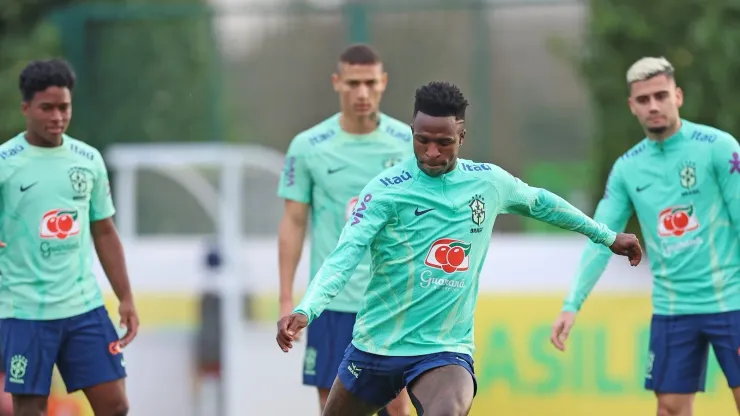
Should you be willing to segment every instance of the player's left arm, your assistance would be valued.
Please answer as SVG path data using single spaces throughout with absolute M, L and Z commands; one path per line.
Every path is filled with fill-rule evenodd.
M 535 219 L 566 230 L 577 232 L 586 236 L 595 243 L 609 247 L 614 243 L 617 237 L 617 233 L 608 228 L 605 224 L 598 223 L 558 195 L 541 188 L 532 187 L 502 169 L 494 169 L 495 177 L 494 184 L 500 196 L 503 213 L 511 213 Z
M 308 324 L 319 315 L 330 302 L 344 287 L 347 283 L 378 233 L 389 221 L 393 211 L 392 200 L 385 188 L 374 185 L 378 180 L 373 180 L 363 191 L 352 215 L 344 227 L 337 245 L 331 254 L 327 257 L 309 286 L 299 305 L 294 309 L 293 313 L 300 313 L 308 317 Z
M 712 161 L 713 167 L 721 193 L 722 198 L 727 209 L 731 220 L 732 227 L 740 237 L 740 145 L 734 137 L 728 134 L 718 137 L 712 148 Z
M 128 331 L 121 341 L 122 348 L 129 344 L 137 334 L 139 323 L 125 261 L 124 250 L 113 219 L 115 212 L 111 194 L 108 173 L 101 156 L 97 154 L 95 176 L 90 202 L 90 219 L 91 233 L 97 255 L 104 271 L 119 302 L 119 314 L 122 326 Z

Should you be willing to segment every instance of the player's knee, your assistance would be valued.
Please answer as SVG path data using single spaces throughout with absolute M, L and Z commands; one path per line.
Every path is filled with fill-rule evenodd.
M 689 395 L 659 395 L 658 397 L 657 416 L 686 416 L 691 415 L 692 401 L 692 397 Z
M 129 412 L 129 406 L 128 401 L 124 398 L 123 398 L 113 405 L 113 407 L 111 411 L 111 416 L 127 416 Z
M 379 416 L 385 415 L 388 416 L 410 416 L 410 406 L 408 398 L 406 395 L 400 395 L 388 404 L 382 411 L 386 413 L 378 413 Z
M 428 406 L 424 406 L 424 410 L 425 414 L 444 416 L 464 416 L 468 414 L 468 405 L 460 399 L 452 399 L 450 400 L 437 400 Z
M 12 395 L 13 407 L 13 416 L 40 416 L 46 414 L 47 404 L 47 398 L 42 396 L 24 395 Z

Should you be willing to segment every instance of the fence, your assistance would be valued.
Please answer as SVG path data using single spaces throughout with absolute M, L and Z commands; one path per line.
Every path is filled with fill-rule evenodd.
M 401 1 L 359 2 L 322 7 L 320 2 L 277 2 L 207 7 L 200 5 L 87 5 L 61 10 L 52 17 L 60 31 L 65 54 L 75 66 L 80 77 L 71 132 L 104 149 L 109 143 L 223 141 L 263 144 L 284 152 L 293 135 L 337 111 L 337 100 L 328 80 L 339 52 L 351 41 L 368 40 L 382 53 L 391 81 L 381 109 L 400 120 L 409 120 L 414 89 L 429 80 L 444 79 L 460 85 L 471 103 L 468 119 L 469 138 L 461 156 L 492 161 L 533 183 L 558 192 L 588 212 L 591 208 L 588 200 L 590 151 L 588 97 L 570 64 L 551 53 L 549 45 L 556 41 L 577 42 L 582 34 L 586 7 L 571 0 L 502 2 L 405 0 Z M 189 221 L 198 211 L 196 204 L 155 174 L 145 172 L 140 175 L 142 199 L 149 202 L 142 209 L 138 229 L 143 233 L 212 233 L 212 225 Z M 252 234 L 273 234 L 271 215 L 253 207 L 256 220 L 243 231 Z M 254 176 L 253 202 L 274 193 L 274 179 Z M 496 229 L 506 231 L 528 229 L 553 230 L 513 218 L 502 218 Z M 160 221 L 162 211 L 172 211 L 168 221 Z

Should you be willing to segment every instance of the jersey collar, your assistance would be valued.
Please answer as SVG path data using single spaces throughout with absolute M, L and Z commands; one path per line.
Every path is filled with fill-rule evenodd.
M 663 140 L 654 140 L 647 138 L 648 145 L 655 149 L 660 150 L 668 149 L 676 146 L 681 144 L 686 138 L 690 137 L 691 133 L 691 128 L 689 122 L 681 118 L 681 126 L 677 132 Z

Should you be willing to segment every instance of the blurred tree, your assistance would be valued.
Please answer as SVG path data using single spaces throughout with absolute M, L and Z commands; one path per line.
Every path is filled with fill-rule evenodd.
M 678 83 L 685 91 L 685 103 L 680 116 L 693 121 L 712 125 L 736 135 L 740 133 L 740 119 L 736 113 L 740 100 L 736 92 L 740 86 L 740 80 L 736 75 L 740 68 L 740 27 L 736 24 L 740 17 L 740 3 L 735 1 L 716 1 L 686 0 L 679 2 L 664 0 L 643 1 L 639 0 L 590 0 L 590 15 L 588 19 L 585 43 L 579 53 L 572 55 L 589 88 L 593 104 L 595 177 L 592 197 L 595 202 L 600 198 L 610 169 L 615 160 L 645 136 L 627 105 L 628 91 L 625 76 L 627 70 L 632 63 L 644 56 L 663 56 L 672 62 L 676 70 Z M 629 228 L 633 232 L 638 231 L 633 220 Z
M 156 6 L 176 2 L 165 0 L 3 0 L 0 4 L 0 139 L 5 140 L 24 127 L 18 108 L 20 98 L 17 89 L 18 73 L 29 60 L 61 55 L 70 60 L 77 70 L 79 78 L 75 99 L 75 112 L 69 132 L 101 149 L 111 142 L 185 141 L 220 139 L 220 119 L 218 105 L 219 80 L 212 71 L 218 60 L 214 60 L 214 40 L 207 10 L 191 6 L 205 4 L 207 0 L 179 0 L 167 9 Z M 180 18 L 171 19 L 173 13 Z
M 18 89 L 18 74 L 28 61 L 43 56 L 55 56 L 59 54 L 58 36 L 51 25 L 41 23 L 47 10 L 51 7 L 69 4 L 73 0 L 3 0 L 0 4 L 0 142 L 4 142 L 24 129 L 25 124 L 19 108 L 21 99 Z

